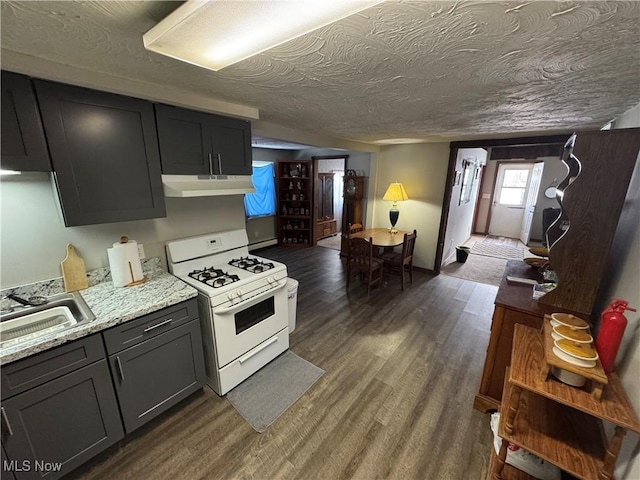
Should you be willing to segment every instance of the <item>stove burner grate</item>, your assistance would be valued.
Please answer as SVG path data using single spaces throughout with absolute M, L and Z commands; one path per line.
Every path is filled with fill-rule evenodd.
M 264 262 L 260 259 L 249 257 L 241 257 L 238 259 L 233 259 L 229 261 L 229 265 L 239 268 L 243 269 L 252 273 L 261 273 L 268 270 L 275 268 L 274 264 L 270 262 Z
M 193 278 L 214 288 L 218 288 L 238 281 L 241 279 L 236 275 L 232 275 L 226 272 L 221 269 L 217 269 L 213 267 L 209 267 L 201 270 L 195 270 L 189 273 L 189 277 Z

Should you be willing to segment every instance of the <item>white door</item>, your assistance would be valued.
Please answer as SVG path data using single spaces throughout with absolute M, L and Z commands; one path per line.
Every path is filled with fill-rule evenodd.
M 529 240 L 531 227 L 537 201 L 544 164 L 542 161 L 534 165 L 531 174 L 531 178 L 526 199 L 521 232 L 520 237 L 521 242 L 525 245 L 527 245 Z
M 508 163 L 503 163 L 499 166 L 494 196 L 489 231 L 490 235 L 512 238 L 519 238 L 523 221 L 528 184 L 534 164 Z

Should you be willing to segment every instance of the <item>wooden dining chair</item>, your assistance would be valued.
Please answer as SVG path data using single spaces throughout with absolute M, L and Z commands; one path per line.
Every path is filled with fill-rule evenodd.
M 384 262 L 380 259 L 373 256 L 373 246 L 372 239 L 367 240 L 360 238 L 348 238 L 347 266 L 347 277 L 346 286 L 348 291 L 351 277 L 358 275 L 367 285 L 367 298 L 369 298 L 372 285 L 378 284 L 382 284 L 384 266 Z
M 404 236 L 401 252 L 389 252 L 383 253 L 380 257 L 384 262 L 384 267 L 387 272 L 399 272 L 401 276 L 402 291 L 405 289 L 405 270 L 408 269 L 411 283 L 413 282 L 413 253 L 417 236 L 417 232 L 415 229 L 412 233 L 405 233 Z
M 357 223 L 353 224 L 349 223 L 348 226 L 348 232 L 346 232 L 350 235 L 364 230 L 364 224 L 362 223 Z

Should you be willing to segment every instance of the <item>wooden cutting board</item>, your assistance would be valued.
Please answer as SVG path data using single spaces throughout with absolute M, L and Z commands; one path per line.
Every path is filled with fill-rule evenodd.
M 71 244 L 67 244 L 67 254 L 61 265 L 66 292 L 70 292 L 88 288 L 88 283 L 84 261 L 77 253 L 74 246 Z

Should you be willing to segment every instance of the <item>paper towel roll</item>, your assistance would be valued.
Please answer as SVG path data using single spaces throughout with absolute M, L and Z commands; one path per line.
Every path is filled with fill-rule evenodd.
M 127 243 L 118 242 L 114 243 L 112 248 L 107 249 L 113 284 L 117 287 L 123 287 L 133 282 L 144 279 L 137 243 L 133 240 L 126 240 L 126 236 L 122 239 Z

